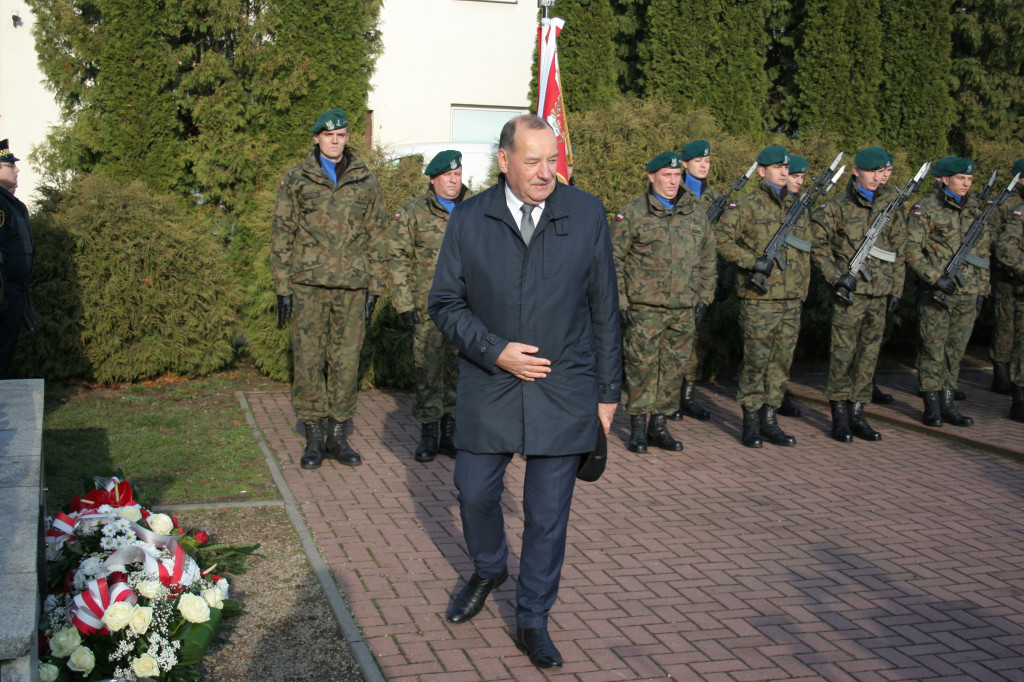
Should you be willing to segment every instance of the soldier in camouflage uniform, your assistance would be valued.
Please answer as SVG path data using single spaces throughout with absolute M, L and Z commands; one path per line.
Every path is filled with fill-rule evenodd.
M 965 283 L 962 287 L 943 271 L 959 247 L 972 223 L 981 211 L 975 198 L 969 194 L 973 179 L 974 165 L 968 158 L 948 157 L 936 163 L 931 172 L 938 178 L 939 188 L 913 207 L 907 220 L 908 234 L 906 261 L 923 285 L 918 300 L 919 334 L 917 364 L 919 385 L 924 401 L 923 424 L 941 427 L 945 421 L 958 426 L 970 426 L 974 422 L 956 409 L 954 398 L 960 363 L 978 313 L 989 291 L 988 268 L 966 262 L 961 273 Z M 990 250 L 990 231 L 986 229 L 976 243 L 973 252 L 977 263 L 986 263 Z
M 992 261 L 991 276 L 992 299 L 994 314 L 994 322 L 990 348 L 990 357 L 993 364 L 993 378 L 991 390 L 997 393 L 1007 395 L 1011 394 L 1011 381 L 1009 363 L 1011 359 L 1014 339 L 1014 326 L 1015 292 L 1018 277 L 1011 268 L 1005 267 L 997 257 Z M 1011 196 L 998 211 L 1000 216 L 993 215 L 989 221 L 997 221 L 992 225 L 1002 227 L 1017 201 Z M 1013 165 L 1010 175 L 1024 174 L 1024 159 L 1020 159 Z M 1018 182 L 1016 199 L 1024 201 L 1024 187 Z M 997 243 L 999 230 L 992 230 L 997 236 L 993 238 L 993 244 Z
M 685 200 L 697 200 L 702 211 L 706 213 L 721 195 L 708 183 L 707 178 L 711 167 L 710 144 L 705 140 L 694 140 L 685 145 L 680 152 L 683 168 L 681 187 Z M 711 413 L 694 399 L 695 381 L 702 359 L 699 355 L 701 346 L 700 339 L 710 332 L 709 315 L 704 315 L 702 320 L 703 324 L 698 327 L 690 358 L 684 370 L 684 380 L 680 390 L 679 407 L 668 416 L 669 420 L 679 421 L 686 415 L 705 422 L 711 418 Z M 722 292 L 723 278 L 732 273 L 723 273 L 724 262 L 719 261 L 717 267 L 717 291 L 714 298 L 721 301 L 728 297 L 728 291 Z
M 693 352 L 695 330 L 713 297 L 716 277 L 715 239 L 700 200 L 682 189 L 681 157 L 672 151 L 656 155 L 646 166 L 650 184 L 646 193 L 628 204 L 617 214 L 612 230 L 612 246 L 618 277 L 620 315 L 624 328 L 623 341 L 624 371 L 629 389 L 627 410 L 631 419 L 631 434 L 628 449 L 634 452 L 646 452 L 648 443 L 669 451 L 683 450 L 683 444 L 672 436 L 667 429 L 667 415 L 675 408 L 677 388 L 683 379 L 691 383 L 696 377 L 685 374 Z
M 849 273 L 849 265 L 877 216 L 894 199 L 879 183 L 889 156 L 883 148 L 871 147 L 858 152 L 854 161 L 855 167 L 845 191 L 833 197 L 812 214 L 815 238 L 811 256 L 814 265 L 828 284 L 833 287 L 829 370 L 824 394 L 830 403 L 832 418 L 831 437 L 840 442 L 851 443 L 854 436 L 869 441 L 881 440 L 881 434 L 869 426 L 864 414 L 864 403 L 871 400 L 872 381 L 888 313 L 898 303 L 905 273 L 903 254 L 906 239 L 902 216 L 896 212 L 875 244 L 877 251 L 864 262 L 859 277 Z
M 314 145 L 303 162 L 292 167 L 281 181 L 272 226 L 270 262 L 278 301 L 279 328 L 292 319 L 291 336 L 294 362 L 292 405 L 306 429 L 307 442 L 300 466 L 311 470 L 320 466 L 325 454 L 324 431 L 320 421 L 327 418 L 326 453 L 344 465 L 359 465 L 362 457 L 346 443 L 346 423 L 355 415 L 359 359 L 366 327 L 385 282 L 386 233 L 384 201 L 380 186 L 358 154 L 347 145 L 349 135 L 347 114 L 341 108 L 324 112 L 312 126 Z
M 884 197 L 887 203 L 893 199 L 897 191 L 891 188 L 888 183 L 893 171 L 894 158 L 892 154 L 887 151 L 887 161 L 882 170 L 879 187 L 880 196 Z M 892 404 L 895 399 L 891 394 L 885 393 L 878 388 L 876 378 L 872 376 L 872 393 L 871 402 L 875 404 Z M 883 333 L 882 346 L 886 343 L 890 334 L 890 328 L 888 324 L 888 319 L 898 306 L 902 295 L 902 290 L 896 292 L 895 302 L 891 297 L 887 312 L 887 326 Z M 901 209 L 898 219 L 901 228 L 905 233 L 905 215 Z M 905 258 L 903 267 L 905 283 Z
M 775 268 L 774 262 L 762 256 L 795 198 L 787 190 L 789 154 L 783 146 L 769 146 L 762 150 L 757 159 L 757 170 L 762 180 L 756 189 L 729 206 L 722 218 L 716 234 L 718 253 L 721 258 L 737 266 L 736 290 L 740 298 L 740 323 L 743 330 L 743 351 L 737 399 L 743 410 L 742 443 L 748 447 L 762 447 L 762 437 L 778 445 L 793 446 L 797 440 L 782 431 L 777 422 L 777 412 L 785 392 L 799 330 L 802 304 L 807 294 L 810 277 L 810 227 L 805 217 L 801 218 L 792 234 L 796 237 L 784 251 L 787 269 Z M 766 276 L 767 292 L 763 293 L 749 282 L 754 272 Z
M 1004 207 L 1013 200 L 1016 205 L 1004 212 L 1007 217 L 1002 227 L 995 246 L 994 255 L 1004 267 L 1014 274 L 1013 287 L 1014 312 L 1013 317 L 1013 341 L 1008 366 L 1010 376 L 1012 401 L 1009 416 L 1011 420 L 1024 423 L 1024 215 L 1024 178 L 1020 178 L 1017 185 L 1018 195 L 1007 202 Z M 1024 171 L 1024 158 L 1015 163 L 1013 169 L 1014 174 Z
M 787 190 L 794 197 L 798 196 L 803 186 L 809 165 L 808 161 L 804 157 L 794 154 L 789 154 L 789 174 L 787 180 Z M 792 398 L 788 391 L 783 395 L 782 402 L 777 411 L 778 415 L 795 418 L 802 416 L 802 409 Z
M 396 310 L 413 336 L 413 352 L 417 375 L 412 415 L 421 423 L 421 439 L 414 456 L 417 461 L 430 462 L 440 452 L 451 457 L 455 456 L 454 436 L 457 369 L 455 349 L 444 337 L 427 314 L 428 296 L 433 279 L 437 258 L 452 209 L 471 194 L 462 182 L 462 154 L 454 150 L 446 150 L 435 155 L 423 172 L 430 178 L 426 194 L 409 201 L 395 216 L 389 234 L 389 268 L 392 279 L 392 300 Z

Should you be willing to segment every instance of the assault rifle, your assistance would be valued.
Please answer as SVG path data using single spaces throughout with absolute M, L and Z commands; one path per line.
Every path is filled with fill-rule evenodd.
M 993 172 L 988 182 L 982 189 L 982 191 L 978 198 L 979 204 L 983 204 L 992 190 L 998 171 L 993 171 Z
M 730 184 L 731 189 L 728 193 L 718 198 L 707 211 L 706 215 L 710 225 L 714 225 L 721 216 L 733 192 L 742 190 L 746 183 L 753 174 L 757 166 L 756 160 L 745 174 L 740 176 L 735 183 Z
M 771 273 L 772 265 L 777 264 L 781 270 L 785 270 L 787 265 L 782 253 L 784 247 L 788 244 L 801 251 L 809 252 L 811 248 L 810 243 L 791 234 L 803 212 L 816 201 L 819 196 L 829 192 L 845 171 L 845 165 L 837 171 L 834 169 L 844 155 L 841 151 L 831 164 L 814 179 L 814 186 L 800 194 L 781 222 L 780 226 L 765 250 L 763 256 L 770 261 L 767 273 L 755 272 L 748 282 L 763 293 L 768 293 L 767 278 Z
M 860 246 L 849 263 L 849 274 L 855 278 L 859 273 L 866 281 L 871 282 L 870 272 L 863 266 L 869 256 L 888 262 L 895 262 L 896 254 L 875 246 L 876 242 L 884 232 L 890 222 L 893 214 L 901 209 L 908 196 L 917 190 L 931 166 L 931 162 L 925 162 L 914 177 L 899 191 L 897 195 L 881 212 L 877 214 L 871 226 L 868 230 Z M 852 291 L 841 287 L 835 289 L 835 296 L 847 304 L 853 304 Z
M 972 251 L 985 226 L 988 219 L 996 208 L 1004 203 L 1015 187 L 1021 174 L 1017 173 L 1010 182 L 996 197 L 993 201 L 988 203 L 985 208 L 972 224 L 959 247 L 943 271 L 943 275 L 951 278 L 955 281 L 957 286 L 964 286 L 965 282 L 962 273 L 962 268 L 966 262 L 983 269 L 989 269 L 989 259 L 975 255 Z M 948 300 L 944 292 L 936 290 L 932 295 L 934 300 L 944 308 L 948 310 Z

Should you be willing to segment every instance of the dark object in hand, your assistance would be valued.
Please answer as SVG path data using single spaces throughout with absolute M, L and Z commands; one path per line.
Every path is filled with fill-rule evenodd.
M 837 281 L 835 287 L 845 289 L 851 292 L 855 292 L 857 285 L 856 278 L 848 273 L 841 276 Z
M 283 329 L 286 323 L 291 319 L 292 311 L 292 295 L 278 295 L 277 298 L 278 325 L 278 329 Z
M 400 314 L 400 317 L 408 330 L 411 332 L 415 332 L 416 327 L 420 322 L 420 318 L 416 309 L 415 308 Z
M 948 275 L 943 274 L 934 285 L 936 289 L 947 295 L 954 295 L 957 290 L 957 285 L 954 279 Z
M 774 266 L 774 260 L 764 257 L 758 257 L 755 261 L 753 268 L 753 272 L 762 274 L 766 277 L 770 276 Z

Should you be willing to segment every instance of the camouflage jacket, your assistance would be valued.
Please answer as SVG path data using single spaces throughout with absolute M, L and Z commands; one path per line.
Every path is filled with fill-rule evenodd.
M 990 282 L 1003 281 L 1012 282 L 1018 291 L 1024 285 L 1019 276 L 1014 274 L 1013 267 L 1005 263 L 998 251 L 997 245 L 1003 232 L 1007 229 L 1020 229 L 1020 217 L 1014 215 L 1024 202 L 1024 184 L 1019 182 L 1014 192 L 1010 194 L 1002 206 L 998 207 L 989 220 L 990 225 L 999 226 L 992 230 L 992 252 L 993 260 L 991 264 L 990 277 Z
M 712 205 L 721 195 L 721 194 L 708 184 L 705 179 L 701 197 L 698 198 L 694 192 L 685 184 L 686 174 L 684 170 L 683 178 L 680 185 L 681 189 L 686 196 L 692 198 L 701 204 L 705 215 Z
M 807 294 L 810 278 L 810 254 L 787 244 L 782 253 L 788 268 L 782 269 L 776 264 L 767 280 L 768 292 L 763 294 L 749 282 L 756 259 L 764 255 L 765 249 L 777 232 L 784 217 L 796 198 L 785 190 L 780 197 L 772 187 L 761 180 L 755 190 L 730 203 L 716 227 L 717 253 L 724 260 L 737 265 L 736 280 L 736 293 L 741 298 L 773 300 L 804 299 Z M 811 238 L 810 224 L 805 214 L 800 219 L 792 233 L 797 238 L 810 242 Z
M 1024 296 L 1024 216 L 1024 201 L 1020 201 L 1015 207 L 1007 209 L 1005 203 L 1002 209 L 1006 218 L 1002 226 L 993 250 L 995 256 L 1003 266 L 1014 273 L 1014 296 Z
M 385 264 L 387 254 L 386 217 L 383 194 L 376 179 L 356 152 L 348 146 L 344 152 L 344 167 L 336 186 L 320 165 L 318 149 L 314 146 L 303 162 L 289 169 L 281 182 L 272 223 L 270 263 L 277 295 L 290 295 L 292 283 L 332 288 L 365 289 L 376 296 L 383 293 L 387 276 Z
M 882 184 L 876 191 L 874 201 L 870 202 L 858 191 L 855 178 L 851 177 L 844 192 L 838 193 L 811 214 L 814 243 L 811 255 L 812 262 L 829 285 L 834 286 L 839 278 L 849 272 L 849 264 L 864 240 L 866 234 L 876 218 L 897 196 L 897 191 Z M 891 295 L 902 296 L 905 273 L 904 253 L 906 241 L 906 228 L 905 219 L 901 211 L 895 211 L 874 246 L 894 254 L 895 262 L 890 262 L 870 256 L 864 261 L 864 268 L 869 272 L 870 280 L 858 274 L 856 294 L 878 297 Z
M 438 201 L 432 186 L 425 194 L 409 201 L 395 215 L 388 233 L 389 239 L 388 266 L 392 283 L 392 303 L 399 314 L 418 308 L 425 311 L 438 257 L 450 214 Z M 464 186 L 455 200 L 456 205 L 470 196 L 471 192 Z
M 677 192 L 675 208 L 667 210 L 648 187 L 648 192 L 627 204 L 616 216 L 612 228 L 612 248 L 618 274 L 619 307 L 623 308 L 635 304 L 675 308 L 695 307 L 699 303 L 710 304 L 714 294 L 716 275 L 715 240 L 701 203 L 692 192 Z
M 961 244 L 975 218 L 982 212 L 974 196 L 968 193 L 961 204 L 949 197 L 941 186 L 913 206 L 907 219 L 908 237 L 906 248 L 906 262 L 924 283 L 931 285 L 938 281 L 947 265 Z M 965 283 L 957 289 L 957 294 L 978 294 L 987 295 L 989 291 L 989 270 L 965 262 L 961 275 Z M 988 259 L 991 247 L 991 226 L 986 223 L 986 228 L 979 237 L 972 252 L 981 258 Z

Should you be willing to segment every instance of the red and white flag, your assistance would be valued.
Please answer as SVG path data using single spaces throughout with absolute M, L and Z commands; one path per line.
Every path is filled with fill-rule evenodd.
M 558 148 L 558 160 L 557 169 L 558 179 L 564 183 L 568 182 L 568 165 L 573 163 L 569 131 L 563 101 L 557 52 L 557 38 L 564 26 L 566 20 L 557 17 L 542 19 L 538 31 L 540 63 L 539 68 L 539 78 L 537 115 L 546 120 L 555 131 Z

